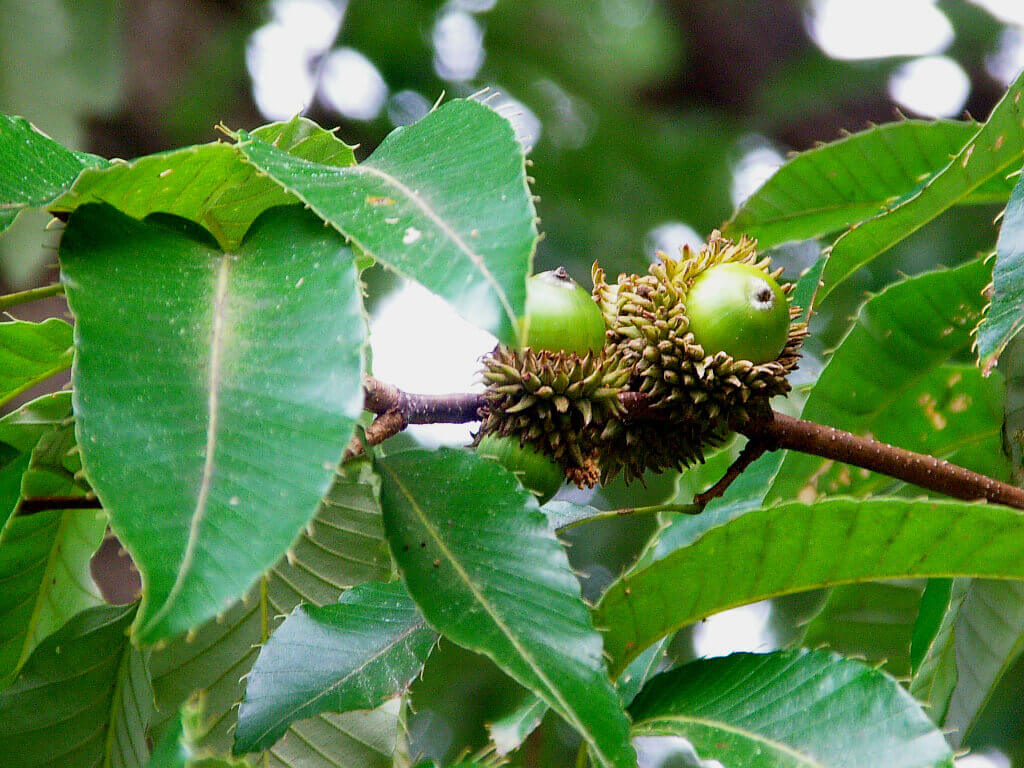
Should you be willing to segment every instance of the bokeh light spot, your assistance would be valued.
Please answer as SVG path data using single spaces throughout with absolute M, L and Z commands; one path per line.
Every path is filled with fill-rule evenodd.
M 358 120 L 372 120 L 381 112 L 387 98 L 388 88 L 382 76 L 373 63 L 357 50 L 349 48 L 340 48 L 331 52 L 324 61 L 320 75 L 319 94 L 327 106 L 343 116 Z
M 813 0 L 808 11 L 807 25 L 810 35 L 824 52 L 832 58 L 847 60 L 932 54 L 944 50 L 953 40 L 954 32 L 949 20 L 934 4 L 933 0 Z
M 948 57 L 934 56 L 912 60 L 900 66 L 892 75 L 889 82 L 890 95 L 900 105 L 910 111 L 925 117 L 953 117 L 962 111 L 970 92 L 970 79 L 958 63 Z
M 436 22 L 432 34 L 432 40 L 435 52 L 434 63 L 435 70 L 442 79 L 457 82 L 471 80 L 479 71 L 484 61 L 483 30 L 478 22 L 468 13 L 460 11 L 442 13 Z

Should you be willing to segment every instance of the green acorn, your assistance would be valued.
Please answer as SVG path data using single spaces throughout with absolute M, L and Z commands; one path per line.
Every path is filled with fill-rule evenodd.
M 597 450 L 600 433 L 623 411 L 617 396 L 629 377 L 628 366 L 604 356 L 605 324 L 601 311 L 587 292 L 570 279 L 563 269 L 531 277 L 527 285 L 527 317 L 524 335 L 528 345 L 519 351 L 500 346 L 482 359 L 487 405 L 475 443 L 479 446 L 486 435 L 509 437 L 550 457 L 559 465 L 566 478 L 582 486 L 592 486 L 600 477 Z
M 691 332 L 708 355 L 723 351 L 735 359 L 748 360 L 756 364 L 769 362 L 777 358 L 783 350 L 788 339 L 790 319 L 785 293 L 771 276 L 751 264 L 732 262 L 710 267 L 696 277 L 685 299 Z
M 641 477 L 645 470 L 681 469 L 703 460 L 704 449 L 720 444 L 731 431 L 751 417 L 767 411 L 769 397 L 789 392 L 788 373 L 796 367 L 799 347 L 806 336 L 806 325 L 791 323 L 800 310 L 788 307 L 786 297 L 793 287 L 775 283 L 781 271 L 770 272 L 770 259 L 758 257 L 754 241 L 744 238 L 732 243 L 716 231 L 697 254 L 685 246 L 678 261 L 662 255 L 663 261 L 652 265 L 646 275 L 621 275 L 615 285 L 606 283 L 603 271 L 594 265 L 594 295 L 609 328 L 606 355 L 622 361 L 630 370 L 628 389 L 646 394 L 646 405 L 653 418 L 611 421 L 602 432 L 601 463 L 605 481 L 624 471 L 628 480 Z M 686 302 L 692 304 L 692 318 Z
M 558 490 L 564 482 L 565 478 L 561 467 L 540 451 L 529 444 L 522 443 L 515 436 L 503 436 L 493 433 L 482 435 L 476 447 L 477 452 L 484 457 L 493 459 L 517 476 L 524 487 L 536 495 L 540 504 L 546 503 Z
M 527 281 L 526 312 L 520 327 L 524 346 L 536 351 L 569 352 L 584 355 L 590 352 L 598 352 L 603 348 L 606 328 L 602 314 L 588 293 L 572 279 L 563 267 L 529 277 Z

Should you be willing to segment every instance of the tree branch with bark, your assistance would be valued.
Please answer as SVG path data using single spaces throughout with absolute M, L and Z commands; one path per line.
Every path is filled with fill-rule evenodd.
M 989 501 L 1024 510 L 1024 490 L 931 456 L 911 451 L 838 429 L 769 410 L 768 417 L 750 419 L 736 430 L 750 440 L 748 444 L 718 482 L 695 498 L 694 511 L 699 511 L 711 500 L 723 494 L 730 484 L 754 461 L 767 451 L 788 449 L 855 466 L 958 499 Z M 364 408 L 376 416 L 363 435 L 366 444 L 377 445 L 413 424 L 466 423 L 478 421 L 487 401 L 482 393 L 412 394 L 372 377 L 364 377 Z M 99 501 L 92 495 L 86 497 L 60 498 L 43 497 L 23 499 L 18 508 L 19 515 L 52 509 L 99 508 Z M 658 419 L 642 393 L 624 392 L 619 396 L 628 419 Z M 352 456 L 364 451 L 364 443 L 357 436 L 349 446 L 345 456 Z
M 751 419 L 737 430 L 751 441 L 720 482 L 696 498 L 699 508 L 721 494 L 742 471 L 765 451 L 788 449 L 863 468 L 933 491 L 962 500 L 984 500 L 1024 510 L 1024 490 L 934 457 L 904 449 L 838 429 L 769 410 L 770 417 Z M 480 410 L 487 405 L 483 393 L 458 393 L 439 395 L 413 395 L 370 376 L 364 381 L 366 409 L 378 415 L 366 431 L 366 442 L 375 445 L 398 433 L 410 424 L 478 422 Z M 642 393 L 626 392 L 619 396 L 628 418 L 657 419 Z

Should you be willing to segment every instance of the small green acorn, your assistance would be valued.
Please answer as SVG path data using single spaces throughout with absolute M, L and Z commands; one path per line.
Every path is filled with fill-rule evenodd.
M 696 276 L 684 300 L 689 321 L 689 331 L 709 356 L 723 351 L 735 360 L 745 360 L 755 364 L 766 363 L 777 359 L 786 345 L 790 326 L 790 313 L 785 293 L 769 274 L 751 263 L 729 262 L 710 267 Z
M 478 454 L 483 457 L 493 459 L 518 477 L 523 486 L 537 496 L 540 504 L 544 504 L 558 491 L 565 479 L 561 467 L 540 451 L 527 443 L 523 443 L 515 436 L 504 436 L 493 433 L 489 433 L 482 436 L 476 448 Z
M 645 395 L 645 406 L 657 419 L 610 420 L 603 430 L 599 455 L 604 483 L 623 470 L 627 480 L 641 478 L 644 472 L 683 468 L 702 461 L 705 451 L 719 444 L 748 419 L 767 412 L 769 398 L 790 391 L 786 376 L 796 366 L 807 325 L 791 321 L 798 311 L 788 305 L 789 286 L 780 287 L 776 281 L 782 270 L 771 270 L 769 258 L 758 254 L 755 242 L 745 237 L 733 242 L 715 231 L 699 252 L 684 246 L 678 260 L 665 255 L 642 275 L 622 275 L 611 285 L 598 265 L 594 264 L 594 298 L 601 308 L 608 326 L 606 355 L 616 356 L 630 365 L 629 390 Z
M 616 396 L 628 378 L 628 368 L 617 360 L 607 360 L 603 353 L 606 337 L 604 314 L 587 291 L 574 282 L 563 268 L 530 277 L 527 282 L 527 312 L 521 327 L 524 348 L 514 350 L 501 345 L 483 359 L 482 377 L 487 385 L 487 406 L 475 444 L 480 446 L 491 434 L 510 440 L 516 451 L 527 447 L 537 453 L 537 458 L 552 462 L 560 477 L 584 486 L 592 486 L 601 476 L 596 460 L 596 440 L 607 422 L 622 409 Z M 506 467 L 515 471 L 519 457 Z
M 602 350 L 605 340 L 605 322 L 600 309 L 589 293 L 573 280 L 562 266 L 557 269 L 531 276 L 527 281 L 526 311 L 521 326 L 523 346 L 531 348 L 535 352 L 545 351 L 574 353 L 581 356 Z

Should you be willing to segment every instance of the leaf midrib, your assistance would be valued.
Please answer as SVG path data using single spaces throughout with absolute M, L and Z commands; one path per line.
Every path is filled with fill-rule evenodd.
M 547 688 L 551 696 L 558 702 L 563 714 L 581 734 L 587 734 L 589 742 L 595 754 L 603 764 L 610 766 L 616 765 L 600 748 L 590 730 L 581 723 L 575 710 L 569 706 L 529 652 L 522 646 L 517 638 L 496 613 L 451 551 L 439 535 L 435 527 L 431 525 L 423 510 L 397 474 L 385 465 L 381 470 L 389 473 L 396 484 L 409 501 L 414 512 L 428 533 L 434 540 L 477 601 L 517 651 Z
M 190 521 L 188 538 L 175 581 L 161 607 L 147 623 L 146 630 L 150 629 L 168 614 L 182 590 L 193 565 L 201 525 L 208 510 L 209 496 L 214 470 L 214 456 L 218 437 L 219 415 L 219 397 L 222 381 L 221 366 L 224 343 L 224 331 L 227 300 L 230 257 L 227 253 L 220 255 L 214 295 L 210 337 L 210 353 L 207 386 L 207 424 L 204 463 L 195 505 Z
M 292 708 L 264 729 L 255 740 L 257 742 L 267 736 L 276 727 L 291 718 L 294 723 L 294 716 L 298 711 L 327 697 L 362 671 L 393 649 L 410 638 L 415 633 L 426 626 L 422 618 L 418 622 L 409 627 L 402 634 L 367 658 L 360 664 L 352 669 L 341 678 L 320 693 Z
M 647 727 L 655 726 L 659 723 L 677 723 L 701 725 L 712 729 L 721 730 L 741 736 L 755 742 L 766 745 L 775 750 L 790 756 L 809 768 L 829 768 L 825 765 L 797 751 L 785 744 L 745 729 L 723 723 L 724 722 L 690 716 L 680 715 L 664 715 L 635 723 L 634 731 Z

